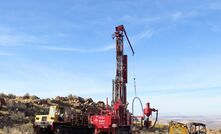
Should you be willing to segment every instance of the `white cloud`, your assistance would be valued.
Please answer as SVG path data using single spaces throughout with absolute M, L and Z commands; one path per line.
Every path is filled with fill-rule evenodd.
M 174 21 L 180 20 L 193 18 L 198 16 L 201 14 L 197 11 L 193 11 L 195 10 L 187 12 L 182 12 L 178 11 L 174 13 L 173 13 L 170 15 L 168 15 L 172 17 L 170 18 Z
M 179 12 L 177 12 L 171 15 L 171 16 L 173 20 L 177 20 L 181 18 L 183 15 L 183 13 Z
M 86 52 L 84 53 L 89 52 L 103 52 L 115 49 L 115 46 L 113 45 L 108 45 L 106 46 L 101 48 L 91 49 L 82 49 L 76 48 L 64 47 L 50 46 L 43 46 L 42 48 L 46 50 L 60 51 L 73 52 Z
M 6 27 L 1 27 L 0 25 L 0 46 L 19 46 L 26 45 L 32 43 L 44 43 L 47 41 L 41 37 L 26 33 L 20 32 L 15 29 L 13 29 Z
M 119 21 L 122 21 L 130 24 L 137 25 L 148 26 L 157 24 L 166 23 L 166 21 L 175 21 L 179 20 L 188 19 L 196 17 L 200 15 L 200 12 L 196 10 L 192 10 L 188 11 L 179 11 L 173 12 L 162 14 L 157 15 L 153 16 L 152 15 L 146 16 L 138 16 L 126 15 L 120 18 Z
M 103 48 L 100 49 L 105 51 L 106 49 L 106 51 L 110 50 L 115 49 L 115 45 L 114 44 L 110 45 L 109 45 Z
M 151 38 L 155 33 L 154 29 L 149 29 L 144 31 L 143 31 L 139 33 L 133 37 L 132 37 L 134 41 L 136 41 L 146 38 Z
M 42 41 L 44 40 L 40 38 L 32 35 L 22 34 L 0 34 L 0 46 L 17 46 L 26 45 L 30 43 L 41 43 L 46 41 Z
M 86 49 L 78 48 L 67 47 L 53 46 L 42 46 L 41 48 L 45 50 L 57 51 L 74 52 L 88 53 L 92 52 L 90 53 L 97 52 L 104 52 L 112 50 L 116 49 L 115 48 L 115 44 L 111 44 L 100 48 L 90 49 L 91 48 Z M 138 41 L 147 38 L 145 39 L 149 38 L 153 37 L 153 36 L 156 32 L 157 31 L 152 28 L 150 29 L 148 29 L 141 32 L 131 37 L 129 37 L 132 42 L 132 43 L 136 43 Z M 126 45 L 125 47 L 127 47 Z

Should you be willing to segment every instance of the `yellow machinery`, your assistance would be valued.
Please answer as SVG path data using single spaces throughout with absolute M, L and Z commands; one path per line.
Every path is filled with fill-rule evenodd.
M 179 122 L 171 121 L 169 124 L 169 134 L 189 134 L 187 125 L 184 124 Z
M 77 113 L 73 110 L 72 110 L 68 107 L 54 106 L 50 106 L 49 113 L 48 115 L 36 115 L 35 119 L 34 128 L 36 134 L 39 134 L 52 132 L 57 134 L 70 133 L 76 133 L 87 134 L 93 131 L 91 126 L 92 125 L 88 124 L 88 115 Z
M 172 121 L 169 124 L 169 134 L 206 134 L 206 125 L 201 123 L 196 123 L 194 122 L 188 123 L 188 125 L 178 122 Z

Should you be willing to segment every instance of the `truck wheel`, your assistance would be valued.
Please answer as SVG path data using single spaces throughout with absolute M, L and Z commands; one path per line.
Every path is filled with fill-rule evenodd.
M 58 127 L 56 130 L 56 133 L 54 134 L 63 134 L 64 132 L 63 133 L 63 128 L 62 127 Z

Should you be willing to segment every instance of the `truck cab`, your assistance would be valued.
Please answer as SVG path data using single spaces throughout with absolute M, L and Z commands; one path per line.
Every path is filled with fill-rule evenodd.
M 37 130 L 41 130 L 39 131 L 46 130 L 53 130 L 54 124 L 55 121 L 57 123 L 62 122 L 60 123 L 64 122 L 65 110 L 65 108 L 64 107 L 56 106 L 50 106 L 49 110 L 49 114 L 47 115 L 36 115 L 35 119 L 34 128 Z

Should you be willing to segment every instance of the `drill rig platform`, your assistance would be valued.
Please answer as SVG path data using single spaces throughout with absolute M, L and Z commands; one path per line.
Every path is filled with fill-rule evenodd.
M 126 54 L 124 54 L 124 44 L 123 39 L 125 35 L 128 42 L 128 43 L 133 54 L 134 56 L 134 50 L 130 42 L 125 29 L 123 25 L 122 25 L 115 27 L 116 31 L 113 35 L 113 40 L 115 37 L 116 41 L 116 73 L 114 81 L 113 79 L 112 99 L 112 103 L 110 109 L 108 106 L 108 101 L 107 99 L 106 110 L 100 111 L 102 112 L 98 115 L 93 115 L 90 120 L 93 125 L 94 125 L 95 129 L 94 134 L 106 133 L 107 134 L 127 134 L 132 133 L 132 130 L 131 130 L 133 123 L 134 118 L 142 118 L 140 119 L 145 121 L 144 122 L 145 127 L 150 128 L 151 124 L 151 121 L 149 121 L 149 117 L 152 113 L 153 112 L 157 111 L 158 112 L 159 111 L 153 108 L 150 108 L 150 104 L 148 102 L 145 109 L 142 108 L 143 115 L 137 117 L 133 115 L 132 114 L 128 109 L 127 94 L 127 87 L 126 85 L 128 81 L 127 74 L 128 76 L 127 68 L 128 64 L 127 63 L 127 59 L 128 59 Z M 139 97 L 134 97 L 137 98 Z

